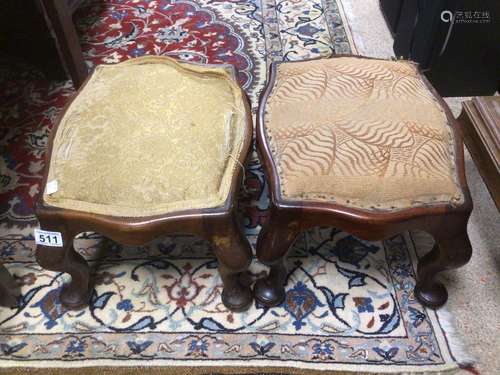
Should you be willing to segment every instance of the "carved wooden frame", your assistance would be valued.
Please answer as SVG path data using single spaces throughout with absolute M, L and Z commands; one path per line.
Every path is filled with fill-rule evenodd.
M 188 233 L 197 235 L 211 243 L 219 263 L 219 271 L 224 285 L 222 300 L 226 307 L 234 311 L 242 311 L 249 307 L 253 299 L 252 291 L 248 285 L 244 285 L 240 279 L 240 274 L 246 270 L 251 262 L 252 250 L 240 227 L 236 212 L 236 196 L 241 183 L 243 174 L 241 168 L 237 168 L 232 178 L 228 197 L 222 206 L 214 208 L 188 210 L 147 217 L 121 217 L 96 214 L 60 208 L 48 205 L 43 199 L 43 192 L 41 192 L 35 208 L 36 215 L 43 230 L 61 232 L 63 240 L 63 247 L 37 246 L 36 255 L 37 262 L 46 269 L 71 274 L 71 282 L 63 287 L 60 297 L 63 304 L 69 308 L 76 309 L 83 307 L 90 301 L 90 281 L 88 264 L 82 256 L 76 252 L 73 246 L 73 237 L 82 232 L 97 232 L 117 242 L 129 245 L 143 245 L 163 235 L 175 233 Z M 247 117 L 243 143 L 237 164 L 243 165 L 250 150 L 252 138 L 252 118 L 248 99 L 242 90 Z M 51 133 L 46 158 L 46 166 L 42 187 L 46 186 L 53 144 L 59 123 L 74 99 L 88 82 L 90 75 L 83 85 L 66 105 Z M 233 68 L 233 78 L 237 77 Z
M 257 246 L 257 258 L 263 263 L 271 267 L 268 277 L 257 282 L 255 286 L 255 298 L 264 305 L 273 306 L 280 304 L 285 297 L 284 286 L 287 274 L 284 259 L 289 249 L 300 232 L 316 226 L 332 226 L 348 232 L 365 240 L 382 240 L 408 230 L 424 230 L 433 235 L 436 241 L 435 247 L 418 262 L 418 282 L 415 289 L 415 295 L 425 306 L 438 307 L 447 301 L 447 292 L 443 284 L 435 279 L 437 273 L 444 270 L 460 267 L 469 261 L 472 251 L 467 232 L 467 224 L 472 208 L 472 202 L 466 181 L 464 166 L 463 143 L 458 124 L 445 102 L 422 74 L 424 82 L 445 110 L 448 121 L 451 125 L 454 138 L 455 160 L 459 183 L 464 195 L 464 203 L 457 207 L 447 204 L 429 204 L 422 206 L 392 211 L 377 212 L 353 208 L 327 202 L 296 200 L 284 200 L 281 194 L 278 172 L 266 136 L 265 121 L 266 103 L 276 80 L 278 63 L 272 63 L 266 87 L 261 94 L 257 119 L 257 150 L 262 161 L 269 188 L 271 203 L 271 212 L 269 222 L 259 235 Z M 331 58 L 344 57 L 368 58 L 355 55 L 338 55 Z

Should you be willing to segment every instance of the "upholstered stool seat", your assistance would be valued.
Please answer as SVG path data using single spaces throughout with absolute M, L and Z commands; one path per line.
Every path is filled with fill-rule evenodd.
M 193 232 L 211 240 L 221 264 L 220 269 L 225 285 L 223 300 L 230 309 L 237 310 L 246 307 L 251 299 L 250 290 L 238 284 L 237 274 L 248 266 L 251 251 L 234 218 L 233 201 L 241 179 L 242 165 L 248 152 L 252 131 L 247 99 L 237 83 L 234 72 L 230 66 L 212 66 L 181 63 L 167 57 L 143 57 L 114 65 L 98 66 L 65 110 L 53 135 L 44 185 L 45 189 L 37 210 L 42 229 L 60 231 L 66 239 L 59 259 L 54 251 L 41 244 L 38 248 L 38 261 L 48 269 L 61 269 L 73 275 L 73 280 L 63 293 L 63 302 L 73 307 L 82 305 L 88 298 L 88 273 L 83 272 L 82 281 L 78 279 L 75 263 L 67 266 L 67 259 L 75 258 L 79 265 L 84 264 L 70 245 L 74 235 L 81 231 L 98 231 L 120 242 L 141 244 L 172 231 Z
M 464 200 L 459 186 L 454 161 L 454 144 L 451 130 L 444 111 L 423 81 L 415 64 L 402 61 L 383 61 L 344 57 L 289 64 L 280 64 L 277 69 L 275 86 L 267 100 L 265 124 L 271 150 L 277 167 L 282 197 L 286 200 L 310 200 L 327 201 L 362 209 L 398 209 L 439 202 L 459 204 Z
M 345 56 L 328 59 L 272 64 L 268 85 L 261 99 L 257 134 L 259 147 L 270 184 L 272 206 L 270 223 L 259 238 L 257 253 L 260 260 L 272 266 L 270 276 L 256 285 L 256 296 L 262 303 L 270 305 L 281 302 L 284 294 L 281 284 L 285 275 L 281 260 L 297 233 L 312 226 L 329 224 L 346 230 L 366 239 L 382 239 L 406 229 L 424 229 L 434 234 L 441 247 L 420 262 L 420 283 L 417 288 L 419 300 L 431 306 L 443 304 L 447 297 L 443 285 L 433 281 L 436 271 L 465 263 L 470 255 L 470 246 L 466 232 L 467 219 L 472 207 L 464 176 L 463 147 L 454 119 L 445 104 L 424 78 L 416 64 L 408 61 L 393 61 Z
M 210 68 L 177 63 L 172 60 L 152 57 L 132 60 L 116 65 L 102 65 L 98 67 L 62 117 L 53 143 L 48 182 L 58 185 L 56 191 L 45 191 L 44 201 L 51 206 L 106 215 L 134 217 L 158 215 L 181 210 L 217 207 L 223 205 L 228 196 L 234 171 L 239 167 L 237 161 L 245 138 L 246 112 L 241 90 L 230 74 L 222 68 Z

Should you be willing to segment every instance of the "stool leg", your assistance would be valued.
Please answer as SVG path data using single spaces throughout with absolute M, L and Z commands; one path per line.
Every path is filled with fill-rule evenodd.
M 74 250 L 73 241 L 75 235 L 66 231 L 61 231 L 59 227 L 58 229 L 47 229 L 51 230 L 62 232 L 63 247 L 51 247 L 38 245 L 36 251 L 36 257 L 38 264 L 44 268 L 52 271 L 63 272 L 70 274 L 71 280 L 68 284 L 64 285 L 60 295 L 60 299 L 63 305 L 70 309 L 79 309 L 87 305 L 90 297 L 89 282 L 89 268 L 87 263 L 83 257 Z M 41 226 L 44 230 L 48 227 Z
M 14 279 L 10 274 L 6 268 L 0 263 L 0 306 L 11 307 L 16 307 L 17 298 L 13 293 L 16 289 L 16 285 Z
M 472 253 L 472 248 L 467 234 L 466 223 L 459 227 L 459 230 L 450 231 L 449 228 L 441 228 L 441 231 L 434 234 L 436 242 L 432 250 L 421 259 L 418 264 L 418 281 L 416 285 L 414 293 L 416 297 L 423 305 L 433 308 L 438 308 L 446 303 L 448 296 L 447 290 L 443 284 L 436 280 L 436 275 L 442 271 L 457 268 L 465 264 L 470 260 Z
M 287 273 L 285 262 L 286 255 L 296 238 L 300 232 L 300 225 L 295 222 L 282 223 L 283 221 L 278 220 L 278 216 L 272 214 L 269 223 L 264 227 L 259 236 L 257 243 L 257 258 L 264 264 L 270 266 L 270 271 L 267 277 L 256 282 L 254 289 L 255 298 L 261 303 L 266 306 L 271 307 L 281 304 L 285 297 L 285 291 L 284 287 L 286 279 Z
M 252 252 L 251 247 L 246 238 L 240 229 L 235 217 L 233 217 L 222 225 L 218 226 L 218 231 L 211 233 L 209 239 L 214 246 L 214 250 L 219 262 L 219 273 L 223 282 L 222 302 L 229 310 L 237 312 L 245 311 L 250 307 L 253 298 L 250 286 L 243 284 L 240 277 L 243 272 L 248 270 L 252 257 Z

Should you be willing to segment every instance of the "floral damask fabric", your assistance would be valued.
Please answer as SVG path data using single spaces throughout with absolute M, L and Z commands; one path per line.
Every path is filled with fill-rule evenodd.
M 179 64 L 169 57 L 139 57 L 120 64 L 98 66 L 66 111 L 59 124 L 53 145 L 47 185 L 57 183 L 57 191 L 45 191 L 44 201 L 52 206 L 106 215 L 131 217 L 156 215 L 181 210 L 221 207 L 227 199 L 242 147 L 245 138 L 250 137 L 248 119 L 242 92 L 230 74 L 222 67 L 188 64 Z
M 402 61 L 389 61 L 351 57 L 339 57 L 305 62 L 282 63 L 278 65 L 276 79 L 266 105 L 265 126 L 278 168 L 282 195 L 286 199 L 325 200 L 365 209 L 397 209 L 429 203 L 445 203 L 458 204 L 463 201 L 463 195 L 458 185 L 455 168 L 454 143 L 451 129 L 443 109 L 423 81 L 415 64 Z

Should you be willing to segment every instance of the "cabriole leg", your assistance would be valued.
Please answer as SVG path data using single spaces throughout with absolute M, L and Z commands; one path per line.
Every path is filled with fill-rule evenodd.
M 75 251 L 73 244 L 74 234 L 65 229 L 61 230 L 61 227 L 52 228 L 42 225 L 43 230 L 57 231 L 62 233 L 63 246 L 59 247 L 53 247 L 38 245 L 36 251 L 36 258 L 39 265 L 48 270 L 67 273 L 71 276 L 71 280 L 68 284 L 64 285 L 60 295 L 60 299 L 63 305 L 71 309 L 79 309 L 87 305 L 90 297 L 89 278 L 89 268 L 87 263 L 83 257 Z
M 267 277 L 257 281 L 254 288 L 255 298 L 264 305 L 270 307 L 279 305 L 285 299 L 285 284 L 287 273 L 285 262 L 285 257 L 296 238 L 300 232 L 300 225 L 296 222 L 286 222 L 280 221 L 278 215 L 272 213 L 269 223 L 262 229 L 257 242 L 257 258 L 264 264 L 270 266 L 270 270 Z
M 419 261 L 418 268 L 418 281 L 414 292 L 417 299 L 427 307 L 438 308 L 446 303 L 448 296 L 445 286 L 440 282 L 436 280 L 437 274 L 442 271 L 457 268 L 465 264 L 470 260 L 472 253 L 472 248 L 468 237 L 466 223 L 455 230 L 451 231 L 447 228 L 440 231 L 434 234 L 436 242 L 432 250 Z
M 234 216 L 223 225 L 218 226 L 219 230 L 210 235 L 210 240 L 214 247 L 214 250 L 219 262 L 219 272 L 223 282 L 222 302 L 229 310 L 237 312 L 244 311 L 250 307 L 253 298 L 251 289 L 249 285 L 244 285 L 241 280 L 242 273 L 248 270 L 252 257 L 252 251 L 249 243 L 239 227 L 236 219 Z

